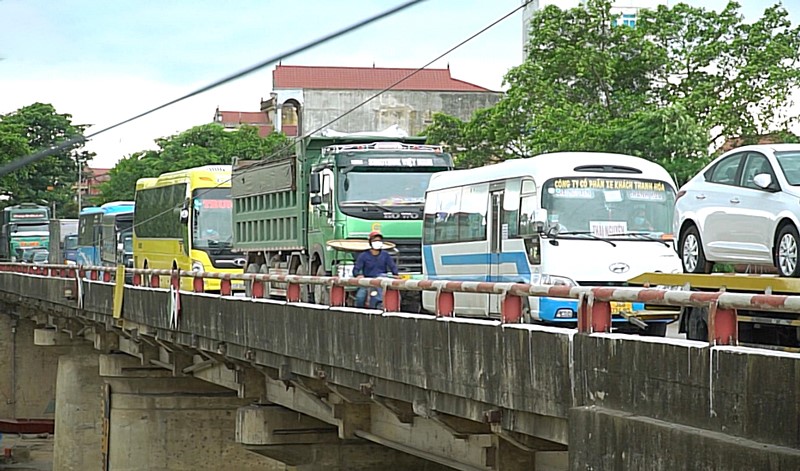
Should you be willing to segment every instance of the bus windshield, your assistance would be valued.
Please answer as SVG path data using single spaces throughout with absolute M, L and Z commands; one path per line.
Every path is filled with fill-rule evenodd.
M 194 191 L 193 205 L 194 211 L 192 233 L 192 243 L 194 248 L 199 249 L 226 247 L 232 246 L 233 235 L 232 230 L 232 202 L 230 188 L 214 188 L 212 189 L 202 189 Z
M 424 204 L 424 195 L 433 172 L 369 172 L 351 171 L 340 179 L 339 200 L 341 205 L 354 205 L 368 203 L 374 203 L 384 206 L 410 204 Z
M 48 224 L 35 224 L 33 225 L 17 225 L 16 229 L 13 234 L 20 235 L 27 233 L 43 233 L 41 232 L 47 233 L 49 232 L 49 228 Z
M 542 192 L 542 207 L 547 210 L 548 227 L 557 226 L 559 233 L 585 233 L 600 237 L 636 235 L 632 233 L 661 234 L 671 233 L 673 210 L 675 195 L 671 186 L 661 181 L 626 178 L 600 178 L 564 177 L 550 180 L 545 183 Z

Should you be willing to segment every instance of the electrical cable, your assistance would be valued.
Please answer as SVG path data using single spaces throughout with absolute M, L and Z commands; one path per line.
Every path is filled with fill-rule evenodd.
M 87 135 L 74 137 L 48 149 L 23 157 L 0 168 L 0 177 L 48 156 L 53 155 L 79 143 L 133 121 L 227 83 L 243 77 L 270 65 L 302 52 L 306 51 L 326 42 L 339 37 L 406 9 L 426 0 L 409 0 L 397 6 L 349 26 L 283 53 L 209 84 L 182 96 L 109 126 Z
M 319 132 L 392 89 L 426 68 L 474 39 L 508 18 L 526 6 L 529 2 L 521 4 L 483 28 L 476 32 L 418 68 L 414 70 L 407 75 L 369 97 L 340 115 L 302 136 L 295 137 L 292 141 L 266 157 L 262 158 L 260 162 L 238 173 L 237 176 L 246 174 L 256 170 L 260 166 L 295 146 L 300 141 Z M 134 221 L 133 227 L 143 224 L 181 207 L 180 205 L 165 210 L 143 221 Z M 200 190 L 195 197 L 199 197 L 232 181 L 232 177 L 218 183 L 214 186 Z

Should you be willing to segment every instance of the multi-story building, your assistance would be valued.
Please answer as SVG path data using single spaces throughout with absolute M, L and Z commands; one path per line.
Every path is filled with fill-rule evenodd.
M 613 0 L 611 13 L 618 16 L 614 23 L 627 26 L 635 27 L 638 19 L 639 12 L 644 9 L 650 9 L 655 8 L 660 5 L 669 5 L 669 0 Z M 562 9 L 573 8 L 585 2 L 583 0 L 530 0 L 521 0 L 523 4 L 527 3 L 523 10 L 523 32 L 522 41 L 523 61 L 527 54 L 526 51 L 529 35 L 529 27 L 530 21 L 535 12 L 549 5 L 554 5 Z
M 270 99 L 261 102 L 261 109 L 275 125 L 275 129 L 290 135 L 303 135 L 327 129 L 342 132 L 380 131 L 395 126 L 412 135 L 417 134 L 430 124 L 434 113 L 441 112 L 467 121 L 477 109 L 490 107 L 500 99 L 501 93 L 451 77 L 450 69 L 418 69 L 362 67 L 326 67 L 278 65 L 273 72 L 273 92 Z

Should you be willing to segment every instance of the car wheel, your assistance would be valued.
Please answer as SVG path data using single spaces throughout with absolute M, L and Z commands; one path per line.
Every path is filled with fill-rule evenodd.
M 800 270 L 798 241 L 800 238 L 797 228 L 792 225 L 785 225 L 779 232 L 777 239 L 777 244 L 775 262 L 780 275 L 786 277 L 796 277 L 800 276 Z
M 711 273 L 711 264 L 706 260 L 697 226 L 691 225 L 681 234 L 679 247 L 680 251 L 680 255 L 684 271 L 687 273 Z

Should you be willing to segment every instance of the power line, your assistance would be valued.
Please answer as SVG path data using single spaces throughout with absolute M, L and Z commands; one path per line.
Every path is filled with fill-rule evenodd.
M 475 33 L 466 38 L 444 52 L 390 85 L 374 94 L 342 114 L 313 130 L 301 136 L 296 137 L 290 142 L 268 156 L 262 158 L 262 162 L 267 163 L 273 158 L 279 156 L 296 145 L 299 141 L 308 137 L 320 131 L 336 122 L 407 80 L 427 67 L 446 56 L 505 20 L 526 6 L 530 2 L 526 2 L 518 6 Z M 176 206 L 168 209 L 143 221 L 134 221 L 134 227 L 159 217 L 180 207 Z M 213 187 L 199 191 L 195 197 L 201 196 L 232 181 L 232 177 L 224 181 L 218 183 Z M 256 164 L 238 174 L 241 175 L 254 171 L 258 169 L 259 164 Z
M 85 136 L 78 136 L 63 142 L 53 147 L 19 159 L 0 168 L 0 177 L 48 156 L 55 154 L 91 138 L 190 98 L 250 74 L 263 68 L 297 54 L 313 48 L 319 45 L 404 10 L 425 0 L 409 0 L 404 3 L 354 24 L 278 55 L 216 81 L 168 102 Z

